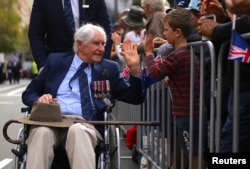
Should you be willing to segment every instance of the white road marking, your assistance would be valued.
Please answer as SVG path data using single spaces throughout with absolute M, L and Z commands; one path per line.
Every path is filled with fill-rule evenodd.
M 0 91 L 3 91 L 11 89 L 17 87 L 13 85 L 9 85 L 9 86 L 2 87 L 1 86 Z
M 2 169 L 6 166 L 13 161 L 13 159 L 9 159 L 7 158 L 1 161 L 0 162 L 0 169 Z
M 22 87 L 20 88 L 19 88 L 10 92 L 7 93 L 6 96 L 12 96 L 16 94 L 24 91 L 26 87 Z
M 12 102 L 4 101 L 0 101 L 0 104 L 15 104 Z

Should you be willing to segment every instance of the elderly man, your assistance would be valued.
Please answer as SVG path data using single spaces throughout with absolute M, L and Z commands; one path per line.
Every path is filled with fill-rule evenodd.
M 109 60 L 102 59 L 105 51 L 106 37 L 105 31 L 102 27 L 91 24 L 86 24 L 76 31 L 74 38 L 74 53 L 54 53 L 49 56 L 43 70 L 31 82 L 23 93 L 22 98 L 24 104 L 31 107 L 35 101 L 46 103 L 58 102 L 63 116 L 69 119 L 81 119 L 102 121 L 106 106 L 103 100 L 103 96 L 107 96 L 113 105 L 116 99 L 133 104 L 139 104 L 143 102 L 143 95 L 140 66 L 139 58 L 135 58 L 131 57 L 134 50 L 137 46 L 132 44 L 129 40 L 124 42 L 123 55 L 130 70 L 130 78 L 127 80 L 121 77 L 117 63 Z M 102 140 L 103 132 L 103 127 L 90 125 L 80 123 L 76 123 L 67 128 L 55 128 L 46 126 L 32 127 L 27 140 L 28 150 L 27 169 L 50 169 L 54 156 L 53 148 L 58 146 L 65 147 L 71 168 L 74 169 L 95 169 L 95 154 L 94 150 L 99 141 Z M 86 85 L 80 80 L 85 76 Z M 81 93 L 86 89 L 86 93 Z

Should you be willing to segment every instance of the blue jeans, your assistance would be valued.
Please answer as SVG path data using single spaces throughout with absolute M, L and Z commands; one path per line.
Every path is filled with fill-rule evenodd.
M 190 117 L 188 116 L 174 116 L 174 117 L 176 121 L 178 138 L 180 142 L 181 147 L 183 151 L 186 155 L 189 155 L 190 148 L 191 144 L 190 146 L 191 143 L 193 147 L 193 153 L 196 154 L 198 153 L 199 143 L 199 129 L 200 131 L 199 122 L 199 115 L 197 114 L 198 115 L 194 115 L 193 128 L 193 141 L 194 142 L 190 143 Z M 203 149 L 205 150 L 206 145 L 207 133 L 206 115 L 204 113 L 204 118 L 202 124 L 203 124 L 202 128 L 203 132 Z
M 246 91 L 244 92 L 240 92 L 239 95 L 239 129 L 238 134 L 239 132 L 239 141 L 238 139 L 239 147 L 239 152 L 250 152 L 250 144 L 248 143 L 250 139 L 250 91 Z M 233 138 L 233 100 L 234 96 L 233 93 L 233 89 L 231 89 L 230 92 L 228 104 L 228 111 L 229 113 L 225 123 L 222 129 L 220 152 L 224 153 L 225 152 L 232 152 Z

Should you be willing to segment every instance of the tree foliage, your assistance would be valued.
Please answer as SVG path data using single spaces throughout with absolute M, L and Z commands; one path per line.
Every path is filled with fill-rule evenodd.
M 21 18 L 18 13 L 15 6 L 17 4 L 17 0 L 1 0 L 0 3 L 0 52 L 3 52 L 7 54 L 14 52 L 19 52 L 21 49 L 23 53 L 23 51 L 22 47 L 25 46 L 24 43 L 26 43 L 26 45 L 26 47 L 28 42 L 29 41 L 25 42 L 24 35 L 25 31 L 21 29 Z

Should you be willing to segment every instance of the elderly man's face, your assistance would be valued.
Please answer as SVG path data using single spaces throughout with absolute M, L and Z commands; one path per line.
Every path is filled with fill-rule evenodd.
M 83 42 L 79 41 L 77 41 L 78 47 L 78 56 L 85 62 L 89 63 L 93 63 L 100 62 L 103 57 L 105 50 L 105 39 L 103 35 L 100 32 L 96 31 L 93 38 L 88 43 L 84 44 Z

